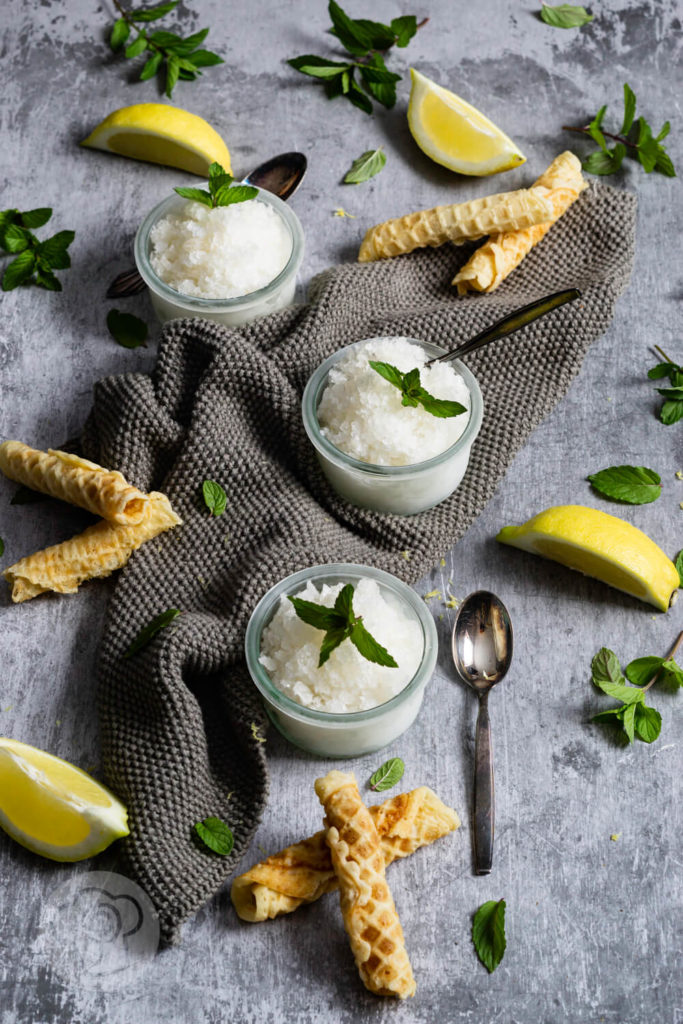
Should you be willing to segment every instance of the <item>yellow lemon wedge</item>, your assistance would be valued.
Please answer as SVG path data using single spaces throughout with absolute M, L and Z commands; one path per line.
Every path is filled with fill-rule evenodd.
M 672 595 L 680 585 L 679 575 L 675 565 L 647 535 L 629 523 L 599 510 L 583 506 L 569 505 L 551 508 L 533 517 L 520 526 L 505 526 L 496 537 L 497 541 L 546 557 L 601 581 L 653 605 L 662 611 L 667 611 Z
M 231 174 L 231 160 L 229 150 L 215 129 L 204 119 L 183 109 L 160 103 L 144 103 L 121 108 L 108 115 L 80 145 L 137 159 L 182 169 L 206 178 L 211 162 L 217 162 Z
M 129 834 L 126 809 L 112 793 L 82 770 L 59 758 L 29 745 L 0 736 L 0 827 L 24 847 L 45 857 L 58 861 L 79 861 L 102 851 L 116 839 Z
M 461 174 L 473 176 L 485 176 L 504 171 L 523 164 L 526 159 L 514 142 L 478 110 L 455 94 L 437 84 L 411 67 L 412 84 L 408 112 L 408 122 L 411 133 L 420 148 L 434 161 Z

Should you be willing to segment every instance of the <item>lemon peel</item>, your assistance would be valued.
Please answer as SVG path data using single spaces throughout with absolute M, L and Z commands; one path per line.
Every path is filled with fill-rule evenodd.
M 577 505 L 550 507 L 519 526 L 505 526 L 496 537 L 498 541 L 551 559 L 601 581 L 655 606 L 662 611 L 667 611 L 672 597 L 681 584 L 676 567 L 661 549 L 644 533 L 630 523 L 596 509 Z
M 217 161 L 228 173 L 232 173 L 230 153 L 222 138 L 210 124 L 198 115 L 168 104 L 146 103 L 119 108 L 108 115 L 80 144 L 85 147 L 97 149 L 136 159 L 178 168 L 206 178 L 210 164 Z
M 0 737 L 0 827 L 15 840 L 31 851 L 56 861 L 69 862 L 82 860 L 102 851 L 116 839 L 129 834 L 126 809 L 112 793 L 81 769 L 51 754 L 15 740 Z
M 458 173 L 473 176 L 485 176 L 504 171 L 522 164 L 526 159 L 516 144 L 480 111 L 452 92 L 439 85 L 415 69 L 411 68 L 411 92 L 408 110 L 408 126 L 417 144 L 432 160 Z

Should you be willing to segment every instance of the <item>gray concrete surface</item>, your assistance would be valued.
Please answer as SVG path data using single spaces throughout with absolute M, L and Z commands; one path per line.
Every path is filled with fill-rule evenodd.
M 103 867 L 102 859 L 74 867 L 39 860 L 0 835 L 0 1021 L 4 1024 L 138 1024 L 233 1021 L 278 1024 L 376 1021 L 471 1024 L 681 1024 L 681 695 L 653 694 L 664 719 L 661 738 L 653 745 L 620 746 L 587 718 L 607 703 L 588 681 L 591 656 L 605 644 L 623 659 L 666 651 L 682 626 L 683 601 L 667 615 L 559 567 L 495 545 L 495 532 L 550 505 L 571 502 L 606 508 L 644 528 L 672 555 L 683 545 L 682 425 L 666 428 L 655 417 L 657 401 L 646 378 L 654 342 L 683 362 L 680 323 L 683 282 L 681 185 L 629 163 L 613 183 L 639 195 L 639 236 L 634 278 L 608 333 L 596 343 L 568 397 L 521 452 L 488 508 L 460 543 L 419 587 L 422 593 L 449 582 L 458 598 L 481 586 L 499 592 L 509 607 L 516 629 L 516 655 L 509 679 L 492 697 L 498 797 L 495 866 L 489 878 L 472 874 L 470 805 L 475 699 L 453 676 L 446 651 L 453 612 L 432 600 L 444 647 L 418 723 L 390 751 L 406 760 L 405 787 L 428 783 L 460 812 L 464 825 L 454 836 L 392 868 L 391 881 L 418 981 L 418 995 L 406 1005 L 384 1004 L 363 991 L 352 962 L 334 896 L 275 923 L 251 927 L 236 920 L 225 889 L 185 928 L 181 947 L 117 968 L 105 933 L 94 941 L 72 906 L 51 918 L 45 914 L 62 882 Z M 197 83 L 179 85 L 173 102 L 205 116 L 226 137 L 238 175 L 274 153 L 297 147 L 310 155 L 310 173 L 293 202 L 307 233 L 301 286 L 328 264 L 353 258 L 365 227 L 388 216 L 531 181 L 562 147 L 589 148 L 560 130 L 564 123 L 582 123 L 605 101 L 618 121 L 623 81 L 629 81 L 656 128 L 669 117 L 672 159 L 681 161 L 681 6 L 678 0 L 608 0 L 591 4 L 596 19 L 583 30 L 559 31 L 539 22 L 536 4 L 507 0 L 347 3 L 350 13 L 387 19 L 410 11 L 431 20 L 390 63 L 406 73 L 409 62 L 478 105 L 519 142 L 528 164 L 491 183 L 457 177 L 433 164 L 414 146 L 406 126 L 407 76 L 395 110 L 368 117 L 339 100 L 329 105 L 320 89 L 284 65 L 287 56 L 329 50 L 324 2 L 195 0 L 181 5 L 177 16 L 187 31 L 211 25 L 208 44 L 227 58 Z M 105 332 L 106 285 L 130 261 L 133 234 L 144 212 L 188 175 L 77 148 L 77 142 L 114 107 L 158 99 L 154 82 L 134 84 L 129 63 L 111 57 L 103 40 L 113 6 L 78 0 L 7 0 L 0 15 L 4 31 L 0 169 L 4 207 L 54 206 L 54 229 L 74 228 L 73 269 L 62 273 L 63 294 L 24 288 L 3 296 L 0 326 L 0 434 L 47 446 L 76 434 L 88 411 L 93 384 L 100 376 L 153 366 L 158 328 L 148 349 L 125 352 Z M 76 596 L 13 607 L 0 591 L 0 731 L 98 771 L 94 665 L 108 597 L 108 584 L 92 584 Z M 319 827 L 312 782 L 329 765 L 301 754 L 271 734 L 272 796 L 248 862 Z M 10 561 L 74 532 L 74 512 L 41 505 L 9 506 L 13 486 L 0 480 L 0 532 Z M 655 505 L 614 509 L 589 492 L 585 474 L 621 462 L 649 465 L 661 474 L 665 490 Z M 508 952 L 492 976 L 477 962 L 469 937 L 472 914 L 483 900 L 506 898 Z M 389 158 L 382 176 L 355 189 L 339 185 L 353 157 L 381 143 Z M 145 297 L 118 304 L 153 321 Z M 371 756 L 351 765 L 364 780 L 381 760 Z M 341 205 L 357 219 L 333 217 Z

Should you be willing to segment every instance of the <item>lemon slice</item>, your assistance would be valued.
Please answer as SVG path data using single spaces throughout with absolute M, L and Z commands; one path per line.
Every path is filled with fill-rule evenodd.
M 526 159 L 514 142 L 478 110 L 455 94 L 437 84 L 411 67 L 412 86 L 408 111 L 408 122 L 411 133 L 420 148 L 434 161 L 463 175 L 484 176 L 504 171 L 522 164 Z
M 80 145 L 98 149 L 141 160 L 179 168 L 206 178 L 210 164 L 215 161 L 231 174 L 230 152 L 222 139 L 211 125 L 201 117 L 171 105 L 156 103 L 146 103 L 120 108 L 105 118 Z
M 590 507 L 570 505 L 554 507 L 540 513 L 519 526 L 505 526 L 496 537 L 498 541 L 546 557 L 601 581 L 653 605 L 663 611 L 667 611 L 672 595 L 681 584 L 676 567 L 660 548 L 644 533 L 626 521 Z
M 126 809 L 107 789 L 78 768 L 59 758 L 31 746 L 6 738 L 0 738 L 0 825 L 12 838 L 31 851 L 57 861 L 77 861 L 90 857 L 106 848 L 117 838 L 129 834 Z

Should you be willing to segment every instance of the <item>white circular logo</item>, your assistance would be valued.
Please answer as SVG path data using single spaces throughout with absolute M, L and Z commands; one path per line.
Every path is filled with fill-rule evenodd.
M 115 989 L 139 976 L 142 961 L 152 961 L 159 944 L 159 920 L 149 897 L 135 882 L 117 873 L 94 871 L 77 875 L 54 890 L 43 904 L 39 912 L 38 931 L 33 948 L 36 955 L 46 959 L 51 967 L 71 978 L 76 976 L 84 987 L 105 990 Z

